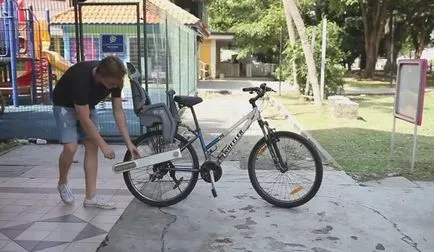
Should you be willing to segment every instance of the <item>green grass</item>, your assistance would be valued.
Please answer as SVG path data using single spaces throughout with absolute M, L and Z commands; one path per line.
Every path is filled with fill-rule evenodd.
M 353 77 L 348 77 L 344 78 L 344 88 L 386 88 L 390 87 L 390 83 L 385 81 L 377 80 L 359 80 Z M 393 87 L 395 84 L 396 83 L 393 83 Z
M 395 87 L 396 83 L 394 78 L 392 85 L 391 87 L 390 82 L 391 81 L 385 80 L 385 78 L 379 78 L 371 80 L 369 79 L 359 79 L 355 77 L 351 76 L 348 76 L 344 78 L 345 85 L 344 83 L 344 88 L 384 88 Z M 426 82 L 427 87 L 434 87 L 434 74 L 432 74 L 427 77 L 427 84 Z
M 395 152 L 394 160 L 390 160 L 390 148 L 393 117 L 392 113 L 394 100 L 393 96 L 367 96 L 349 97 L 359 104 L 358 119 L 335 119 L 329 116 L 327 106 L 317 107 L 300 99 L 295 95 L 287 95 L 280 98 L 290 112 L 313 136 L 347 172 L 369 177 L 375 176 L 382 177 L 390 173 L 402 175 L 410 179 L 421 180 L 434 180 L 434 157 L 433 153 L 434 147 L 434 119 L 433 115 L 434 109 L 434 93 L 427 93 L 425 97 L 424 115 L 422 124 L 418 129 L 418 145 L 415 168 L 414 172 L 410 172 L 410 161 L 412 150 L 414 126 L 410 123 L 397 119 Z

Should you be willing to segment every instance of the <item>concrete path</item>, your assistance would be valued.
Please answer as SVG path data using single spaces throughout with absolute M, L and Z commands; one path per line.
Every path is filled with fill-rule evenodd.
M 250 148 L 261 137 L 257 127 L 252 127 L 229 160 L 223 163 L 223 177 L 217 184 L 218 198 L 211 197 L 210 184 L 200 181 L 187 199 L 173 206 L 161 209 L 148 206 L 134 199 L 108 234 L 98 251 L 299 251 L 431 251 L 434 246 L 432 235 L 434 231 L 434 202 L 431 198 L 434 193 L 434 183 L 414 183 L 402 178 L 393 178 L 359 185 L 343 172 L 326 168 L 322 186 L 317 196 L 307 204 L 294 209 L 282 209 L 274 207 L 260 198 L 252 188 L 244 164 Z M 247 95 L 236 94 L 226 95 L 204 94 L 205 101 L 197 106 L 197 112 L 208 140 L 215 136 L 248 110 Z M 284 121 L 274 121 L 277 129 L 291 129 L 289 122 Z M 187 112 L 183 118 L 189 118 Z M 212 89 L 209 85 L 206 90 Z
M 323 183 L 316 197 L 303 206 L 293 209 L 282 209 L 274 207 L 260 198 L 253 189 L 247 175 L 246 162 L 250 149 L 262 135 L 255 123 L 236 147 L 232 154 L 223 164 L 223 177 L 217 184 L 218 198 L 212 198 L 209 184 L 200 180 L 189 197 L 176 205 L 161 209 L 148 206 L 136 200 L 126 188 L 121 175 L 112 174 L 111 167 L 115 162 L 121 160 L 125 146 L 115 146 L 117 161 L 104 160 L 100 155 L 99 193 L 117 203 L 119 209 L 112 211 L 83 208 L 81 204 L 84 197 L 84 183 L 82 166 L 83 148 L 79 149 L 71 171 L 70 184 L 76 197 L 76 204 L 67 207 L 60 201 L 56 187 L 57 179 L 57 156 L 61 150 L 60 145 L 28 145 L 0 156 L 0 251 L 117 251 L 193 251 L 315 251 L 433 251 L 434 245 L 434 182 L 412 182 L 400 177 L 358 184 L 343 172 L 325 167 Z M 251 96 L 235 91 L 247 84 L 254 85 L 258 82 L 240 82 L 232 95 L 222 95 L 211 92 L 233 86 L 226 82 L 222 88 L 209 82 L 206 90 L 199 90 L 205 101 L 195 107 L 207 141 L 229 126 L 250 109 L 247 99 Z M 291 123 L 273 116 L 269 123 L 278 129 L 292 130 Z M 264 116 L 269 117 L 272 113 L 271 103 L 265 102 Z M 188 111 L 184 116 L 185 123 L 192 124 Z

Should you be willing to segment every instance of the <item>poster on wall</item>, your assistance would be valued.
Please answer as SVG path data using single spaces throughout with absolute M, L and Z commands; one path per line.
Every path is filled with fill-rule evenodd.
M 396 93 L 394 109 L 394 116 L 417 125 L 421 125 L 422 119 L 423 106 L 428 64 L 426 59 L 421 59 L 419 60 L 400 60 L 398 63 L 398 69 Z

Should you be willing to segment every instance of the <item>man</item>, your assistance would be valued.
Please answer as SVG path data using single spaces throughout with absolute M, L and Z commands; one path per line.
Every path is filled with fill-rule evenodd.
M 68 173 L 79 142 L 83 141 L 85 149 L 84 163 L 86 194 L 83 204 L 86 207 L 95 207 L 105 209 L 115 209 L 114 203 L 108 202 L 96 194 L 96 190 L 98 159 L 97 155 L 99 147 L 107 159 L 115 159 L 115 154 L 113 150 L 100 135 L 95 105 L 111 94 L 113 107 L 113 114 L 117 125 L 122 135 L 128 149 L 134 156 L 138 157 L 138 151 L 130 139 L 122 105 L 121 92 L 123 85 L 123 79 L 126 73 L 125 67 L 119 57 L 109 56 L 99 61 L 90 61 L 77 63 L 69 68 L 60 79 L 53 92 L 53 109 L 60 135 L 60 141 L 63 145 L 63 150 L 59 158 L 59 175 L 58 188 L 60 196 L 65 204 L 74 204 L 74 197 L 68 185 Z

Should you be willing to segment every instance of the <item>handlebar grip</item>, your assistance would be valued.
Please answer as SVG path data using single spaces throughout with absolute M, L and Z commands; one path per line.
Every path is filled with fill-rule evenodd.
M 247 88 L 242 88 L 242 91 L 247 92 L 257 91 L 259 89 L 256 87 L 245 87 Z

